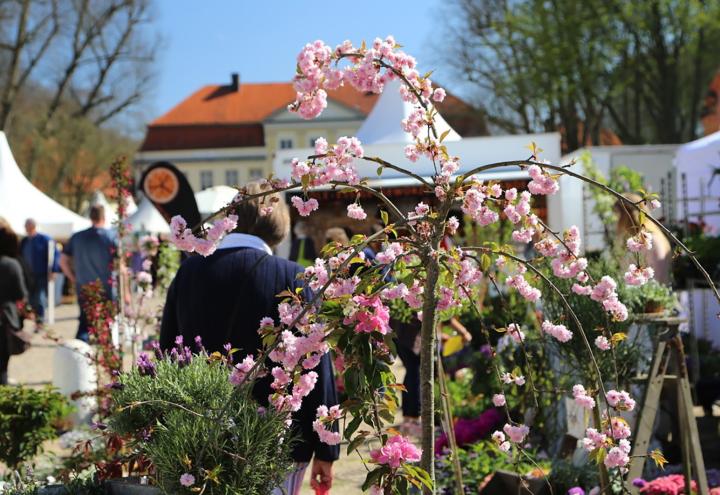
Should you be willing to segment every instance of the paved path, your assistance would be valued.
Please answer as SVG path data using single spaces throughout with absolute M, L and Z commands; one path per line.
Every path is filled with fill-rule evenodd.
M 18 383 L 35 386 L 40 386 L 52 383 L 52 366 L 54 352 L 57 344 L 39 334 L 35 334 L 33 338 L 32 347 L 22 355 L 12 357 L 9 364 L 9 377 Z M 365 469 L 356 454 L 352 457 L 343 456 L 335 465 L 335 485 L 331 493 L 346 495 L 353 495 L 362 493 L 360 487 L 365 477 Z M 51 331 L 63 339 L 69 339 L 74 338 L 77 327 L 78 306 L 73 304 L 66 304 L 58 307 L 56 311 L 56 323 L 50 326 Z M 309 476 L 309 472 L 301 495 L 310 495 L 314 493 L 309 487 L 307 480 Z M 27 330 L 32 330 L 32 325 L 28 324 Z M 347 447 L 343 447 L 343 454 Z

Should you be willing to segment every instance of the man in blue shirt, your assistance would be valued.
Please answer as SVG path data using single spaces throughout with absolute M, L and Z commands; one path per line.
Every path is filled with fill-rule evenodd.
M 29 303 L 36 313 L 36 331 L 40 330 L 43 326 L 48 303 L 47 294 L 49 280 L 53 280 L 56 273 L 60 271 L 59 264 L 59 252 L 53 239 L 47 235 L 37 231 L 37 226 L 34 219 L 30 218 L 25 221 L 25 227 L 27 235 L 21 242 L 20 246 L 21 254 L 30 272 L 32 284 L 29 288 Z M 52 261 L 50 257 L 51 248 L 53 253 Z
M 100 205 L 93 205 L 90 210 L 90 219 L 93 227 L 73 234 L 66 246 L 60 261 L 60 265 L 64 273 L 75 285 L 80 307 L 79 326 L 76 338 L 86 341 L 88 340 L 88 324 L 81 297 L 83 286 L 98 280 L 102 283 L 107 297 L 112 297 L 112 277 L 115 242 L 105 227 L 105 216 L 104 207 Z

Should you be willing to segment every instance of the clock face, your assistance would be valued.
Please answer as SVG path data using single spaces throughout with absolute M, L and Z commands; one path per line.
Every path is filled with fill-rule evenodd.
M 172 171 L 163 167 L 157 167 L 148 173 L 144 185 L 144 191 L 148 198 L 154 202 L 161 204 L 165 204 L 171 201 L 176 197 L 179 190 L 179 181 Z

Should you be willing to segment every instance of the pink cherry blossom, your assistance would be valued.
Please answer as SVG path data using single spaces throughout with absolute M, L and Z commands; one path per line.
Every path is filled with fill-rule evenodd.
M 610 350 L 611 346 L 610 342 L 606 337 L 601 335 L 601 336 L 596 337 L 594 343 L 597 348 L 603 351 L 605 351 Z
M 633 264 L 630 264 L 627 271 L 624 275 L 624 280 L 628 285 L 637 286 L 642 286 L 654 277 L 654 269 L 650 267 L 641 268 Z
M 367 215 L 361 205 L 353 203 L 347 206 L 347 214 L 350 218 L 358 220 L 363 220 L 367 218 Z
M 576 384 L 573 388 L 573 395 L 575 403 L 584 408 L 590 410 L 595 407 L 595 400 L 590 396 L 582 385 Z
M 373 462 L 380 464 L 384 464 L 394 469 L 398 468 L 404 463 L 418 462 L 420 460 L 422 451 L 404 437 L 400 435 L 395 435 L 387 440 L 386 444 L 380 448 L 370 452 L 370 456 Z
M 299 196 L 292 196 L 291 201 L 292 205 L 297 209 L 300 215 L 306 217 L 310 215 L 312 211 L 318 210 L 319 205 L 316 199 L 312 198 L 304 202 Z
M 492 398 L 492 401 L 495 406 L 498 407 L 504 406 L 506 404 L 506 400 L 505 395 L 501 394 L 494 394 Z
M 568 342 L 573 337 L 573 333 L 564 326 L 565 325 L 560 324 L 556 325 L 546 320 L 542 324 L 542 330 L 546 333 L 552 336 L 562 343 Z
M 503 428 L 504 433 L 506 434 L 509 440 L 514 443 L 522 443 L 529 432 L 529 427 L 523 424 L 516 426 L 506 423 Z

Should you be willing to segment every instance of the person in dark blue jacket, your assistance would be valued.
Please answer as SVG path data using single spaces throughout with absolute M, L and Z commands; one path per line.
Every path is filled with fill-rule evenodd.
M 32 282 L 29 287 L 29 302 L 36 314 L 36 330 L 43 328 L 48 302 L 48 282 L 54 278 L 56 273 L 60 272 L 59 262 L 60 254 L 55 242 L 51 237 L 43 233 L 38 232 L 36 223 L 34 219 L 30 218 L 25 221 L 25 228 L 27 235 L 20 243 L 20 253 L 29 269 Z M 51 261 L 50 256 L 51 249 L 53 254 Z
M 283 240 L 289 229 L 289 215 L 287 206 L 279 195 L 273 195 L 275 202 L 272 214 L 260 215 L 260 201 L 255 200 L 239 204 L 236 212 L 239 218 L 237 228 L 223 239 L 216 252 L 208 257 L 192 256 L 184 261 L 169 289 L 161 325 L 160 346 L 166 350 L 173 348 L 176 336 L 181 335 L 185 341 L 192 341 L 198 334 L 208 352 L 221 351 L 227 341 L 242 352 L 238 355 L 257 354 L 263 345 L 258 332 L 260 320 L 268 315 L 278 321 L 278 294 L 302 286 L 297 276 L 303 269 L 297 263 L 272 255 L 271 249 Z M 318 374 L 317 384 L 293 418 L 299 437 L 292 454 L 297 467 L 285 482 L 284 491 L 290 495 L 298 494 L 306 468 L 312 459 L 311 484 L 330 488 L 332 481 L 332 464 L 339 456 L 339 447 L 323 444 L 312 428 L 317 407 L 324 404 L 330 407 L 338 403 L 333 372 L 329 355 L 325 355 L 315 370 Z M 267 405 L 271 392 L 271 377 L 265 377 L 256 384 L 253 395 L 260 404 Z M 261 185 L 248 184 L 248 194 L 256 194 L 262 191 Z

